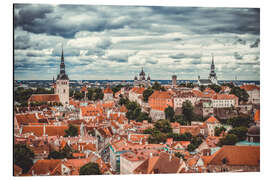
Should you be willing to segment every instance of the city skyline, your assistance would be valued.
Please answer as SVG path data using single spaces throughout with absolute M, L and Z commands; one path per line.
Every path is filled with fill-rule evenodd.
M 67 5 L 30 5 L 16 4 L 14 8 L 14 70 L 15 80 L 39 80 L 56 78 L 59 68 L 62 43 L 63 45 L 67 72 L 71 80 L 133 80 L 135 74 L 138 74 L 142 66 L 148 76 L 148 72 L 153 80 L 169 80 L 173 74 L 177 75 L 179 80 L 195 80 L 199 74 L 203 78 L 207 78 L 210 72 L 211 54 L 214 55 L 218 80 L 234 80 L 236 75 L 238 80 L 259 80 L 260 66 L 260 30 L 259 9 L 253 8 L 203 8 L 143 6 L 136 7 L 126 6 L 121 7 L 121 13 L 117 10 L 118 6 Z

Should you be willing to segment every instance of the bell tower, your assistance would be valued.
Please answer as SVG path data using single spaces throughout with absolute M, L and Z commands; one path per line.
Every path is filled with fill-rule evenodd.
M 63 45 L 62 47 L 61 61 L 60 66 L 60 72 L 57 77 L 56 81 L 56 85 L 55 94 L 58 94 L 60 101 L 61 102 L 63 106 L 67 106 L 69 103 L 69 80 L 68 76 L 65 72 L 64 54 L 63 49 Z

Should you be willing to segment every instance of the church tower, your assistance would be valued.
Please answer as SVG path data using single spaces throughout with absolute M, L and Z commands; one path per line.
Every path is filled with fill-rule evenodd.
M 212 83 L 213 84 L 217 84 L 217 77 L 215 71 L 214 58 L 212 54 L 212 61 L 211 68 L 209 76 L 209 78 Z
M 62 51 L 60 67 L 60 72 L 57 77 L 56 81 L 56 85 L 55 94 L 58 94 L 60 101 L 61 102 L 63 106 L 67 106 L 69 103 L 69 80 L 68 76 L 65 72 L 65 68 L 64 57 L 63 48 L 62 46 Z

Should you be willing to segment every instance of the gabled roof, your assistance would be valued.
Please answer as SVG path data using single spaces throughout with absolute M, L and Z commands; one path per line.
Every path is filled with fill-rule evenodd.
M 15 117 L 19 125 L 24 124 L 24 125 L 26 124 L 33 123 L 37 123 L 39 122 L 35 114 L 16 114 Z
M 182 134 L 187 133 L 187 132 L 192 134 L 194 136 L 198 135 L 199 133 L 200 135 L 200 127 L 198 126 L 180 126 L 180 134 Z
M 260 164 L 260 147 L 258 146 L 223 146 L 223 147 L 211 156 L 213 157 L 209 160 L 208 164 L 211 165 L 222 165 L 224 162 L 225 161 L 227 165 L 236 166 L 259 166 Z
M 56 94 L 32 94 L 30 98 L 27 100 L 30 102 L 60 102 L 59 96 Z
M 206 123 L 219 123 L 219 121 L 213 116 L 209 117 L 205 122 Z
M 143 87 L 134 87 L 129 91 L 137 94 L 143 94 L 143 91 L 146 89 Z
M 167 91 L 154 91 L 154 93 L 149 97 L 150 99 L 154 98 L 158 98 L 169 99 L 173 96 Z
M 44 128 L 45 130 L 45 134 L 49 136 L 64 136 L 66 134 L 65 131 L 66 129 L 67 131 L 68 127 L 67 125 L 63 126 L 46 125 L 40 126 L 34 125 L 32 126 L 24 126 L 22 132 L 22 134 L 28 133 L 32 133 L 38 137 L 43 136 L 44 132 Z M 78 134 L 80 134 L 80 132 L 78 129 Z
M 109 86 L 105 89 L 104 90 L 104 94 L 113 94 L 113 92 L 110 88 Z
M 182 163 L 181 163 L 180 159 L 174 156 L 164 152 L 161 152 L 159 156 L 156 157 L 156 156 L 150 158 L 144 162 L 134 170 L 134 173 L 139 174 L 139 173 L 146 174 L 155 173 L 157 170 L 157 173 L 161 174 L 162 173 L 177 173 Z
M 240 86 L 241 89 L 245 89 L 247 91 L 260 90 L 260 87 L 259 87 L 255 85 L 244 85 Z
M 52 172 L 56 169 L 59 164 L 61 164 L 61 160 L 57 160 L 51 159 L 49 160 L 37 160 L 36 162 L 31 168 L 28 172 L 27 174 L 32 174 L 32 172 L 36 175 L 45 175 L 49 173 L 49 175 L 53 173 Z

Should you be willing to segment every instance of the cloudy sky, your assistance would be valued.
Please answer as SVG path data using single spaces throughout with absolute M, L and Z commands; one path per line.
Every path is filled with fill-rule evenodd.
M 199 75 L 203 78 L 207 78 L 210 70 L 211 54 L 214 55 L 218 80 L 230 80 L 236 78 L 246 80 L 259 80 L 260 68 L 260 10 L 247 8 L 190 8 L 186 7 L 106 6 L 80 5 L 30 5 L 16 4 L 14 8 L 14 65 L 15 79 L 19 80 L 36 79 L 51 79 L 59 73 L 61 47 L 63 43 L 66 69 L 70 79 L 78 80 L 83 79 L 94 80 L 133 79 L 135 74 L 138 74 L 143 66 L 146 74 L 150 73 L 151 79 L 171 79 L 171 74 L 176 74 L 179 79 L 195 79 Z

